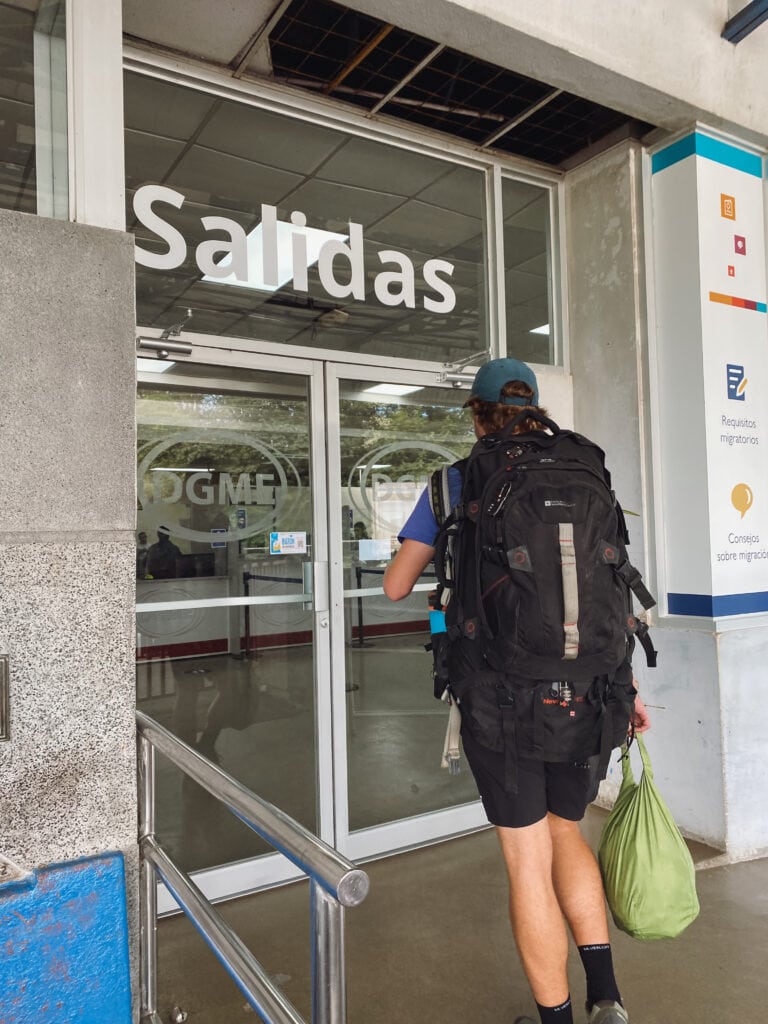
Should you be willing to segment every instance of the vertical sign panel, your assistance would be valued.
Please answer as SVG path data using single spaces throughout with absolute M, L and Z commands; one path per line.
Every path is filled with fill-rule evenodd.
M 698 131 L 653 156 L 653 189 L 660 380 L 661 459 L 664 482 L 669 613 L 718 617 L 768 610 L 768 319 L 766 303 L 765 225 L 762 157 Z

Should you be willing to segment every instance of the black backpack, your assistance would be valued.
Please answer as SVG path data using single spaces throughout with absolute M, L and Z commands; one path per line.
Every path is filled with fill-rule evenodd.
M 650 667 L 657 663 L 646 625 L 632 613 L 632 592 L 647 610 L 656 603 L 627 557 L 628 536 L 624 515 L 613 493 L 602 450 L 593 442 L 526 408 L 501 431 L 480 438 L 468 458 L 456 464 L 462 479 L 460 503 L 451 507 L 449 466 L 431 475 L 430 498 L 439 529 L 434 563 L 439 586 L 432 599 L 433 608 L 445 608 L 445 633 L 433 633 L 435 696 L 458 703 L 463 727 L 483 746 L 506 753 L 506 788 L 515 791 L 517 756 L 558 762 L 594 760 L 598 779 L 604 777 L 611 750 L 626 740 L 635 693 L 632 683 L 631 657 L 636 637 L 643 644 Z M 515 425 L 530 415 L 549 429 L 514 435 Z

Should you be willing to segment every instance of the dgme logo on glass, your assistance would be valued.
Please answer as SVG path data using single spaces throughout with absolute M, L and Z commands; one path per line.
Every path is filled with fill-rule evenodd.
M 167 436 L 156 443 L 149 443 L 141 453 L 137 472 L 139 508 L 149 519 L 145 521 L 148 526 L 166 522 L 169 505 L 189 510 L 193 506 L 227 511 L 240 507 L 248 510 L 248 524 L 239 528 L 233 524 L 217 538 L 223 542 L 243 540 L 259 530 L 272 527 L 284 508 L 290 491 L 295 494 L 302 486 L 298 470 L 292 460 L 251 435 L 225 430 L 208 430 L 202 434 L 196 430 L 184 430 Z M 193 444 L 197 459 L 214 468 L 225 451 L 229 458 L 254 467 L 250 472 L 197 467 L 179 468 L 172 456 Z M 169 524 L 173 536 L 194 541 L 211 542 L 210 528 L 197 529 L 186 520 L 175 520 Z M 176 468 L 161 465 L 170 457 Z
M 309 292 L 308 269 L 316 263 L 322 288 L 332 298 L 365 301 L 365 260 L 363 225 L 350 221 L 348 235 L 308 227 L 304 212 L 291 212 L 289 223 L 277 219 L 277 207 L 261 204 L 261 224 L 248 233 L 235 221 L 227 217 L 207 216 L 199 218 L 206 232 L 224 232 L 229 238 L 214 238 L 198 243 L 195 252 L 195 259 L 205 281 L 273 292 L 291 280 L 293 289 L 300 292 Z M 135 214 L 142 225 L 166 243 L 167 252 L 155 253 L 136 244 L 135 261 L 150 269 L 169 270 L 180 267 L 187 258 L 187 243 L 182 233 L 155 210 L 154 204 L 164 203 L 181 210 L 186 198 L 182 193 L 162 185 L 144 185 L 136 191 L 133 204 Z M 416 308 L 416 268 L 407 254 L 391 249 L 381 249 L 376 255 L 383 269 L 374 276 L 373 286 L 376 299 L 384 306 Z M 420 270 L 424 285 L 434 293 L 420 296 L 424 309 L 434 313 L 450 313 L 456 306 L 456 294 L 446 279 L 453 275 L 454 265 L 444 259 L 434 258 L 425 261 Z

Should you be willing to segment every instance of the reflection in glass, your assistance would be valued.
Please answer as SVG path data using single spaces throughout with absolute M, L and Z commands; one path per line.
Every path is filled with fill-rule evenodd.
M 309 449 L 309 402 L 305 377 L 176 364 L 154 381 L 140 383 L 137 404 L 138 443 L 137 580 L 137 706 L 246 785 L 314 831 L 316 827 L 314 696 L 312 614 L 304 605 L 304 563 L 311 558 L 311 507 Z M 159 838 L 187 871 L 267 853 L 270 849 L 206 793 L 159 758 L 157 819 Z M 268 601 L 252 606 L 220 606 L 219 599 L 247 596 Z M 141 611 L 141 605 L 192 601 L 203 604 Z M 293 549 L 280 548 L 278 538 L 294 540 Z
M 476 800 L 477 792 L 469 771 L 453 777 L 439 768 L 447 719 L 447 708 L 432 698 L 431 657 L 424 649 L 428 634 L 427 592 L 418 591 L 399 603 L 390 602 L 381 591 L 383 571 L 398 545 L 397 534 L 413 508 L 432 471 L 467 455 L 474 441 L 470 417 L 460 407 L 467 393 L 434 388 L 411 389 L 407 396 L 380 394 L 368 384 L 344 380 L 340 386 L 341 456 L 341 485 L 344 516 L 353 526 L 345 542 L 345 589 L 370 592 L 347 597 L 345 604 L 347 718 L 350 829 L 356 830 Z M 363 524 L 368 538 L 360 540 L 353 535 L 355 522 Z M 421 581 L 427 588 L 435 582 L 431 565 Z
M 42 0 L 30 3 L 25 0 L 7 0 L 0 5 L 0 60 L 3 70 L 0 80 L 0 207 L 64 219 L 68 217 L 68 188 L 65 0 Z
M 195 310 L 189 330 L 304 346 L 405 358 L 455 362 L 486 347 L 485 240 L 484 172 L 428 156 L 134 74 L 125 75 L 127 222 L 147 260 L 163 266 L 137 266 L 137 317 L 140 325 L 165 327 L 178 321 L 186 307 Z M 152 211 L 166 223 L 165 239 L 147 227 L 140 203 L 153 195 Z M 200 218 L 220 217 L 218 228 L 206 230 Z M 161 192 L 146 192 L 147 183 L 162 183 Z M 184 197 L 181 206 L 171 200 L 168 189 Z M 161 259 L 178 245 L 179 258 Z
M 507 341 L 507 353 L 513 357 L 540 364 L 553 364 L 555 360 L 555 330 L 552 307 L 552 258 L 550 240 L 550 189 L 508 178 L 502 178 L 502 185 Z

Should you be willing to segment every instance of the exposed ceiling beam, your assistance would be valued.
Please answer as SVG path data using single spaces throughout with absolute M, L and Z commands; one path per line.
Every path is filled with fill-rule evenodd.
M 504 120 L 503 116 L 492 112 L 446 104 L 435 103 L 394 95 L 389 102 L 405 106 L 444 113 L 448 113 L 464 117 L 500 122 Z M 325 91 L 327 87 L 317 80 L 289 77 L 281 78 L 276 76 L 275 80 L 290 86 Z M 381 93 L 373 91 L 348 87 L 341 85 L 335 91 L 342 95 L 350 95 L 379 100 L 383 98 Z
M 490 135 L 480 144 L 479 148 L 482 149 L 491 146 L 500 138 L 528 119 L 538 111 L 550 103 L 564 91 L 561 89 L 554 89 L 535 104 L 528 108 L 501 128 Z
M 395 27 L 390 24 L 385 24 L 357 54 L 337 75 L 333 80 L 324 87 L 324 92 L 330 94 L 383 40 Z
M 727 22 L 720 36 L 734 44 L 738 43 L 750 34 L 768 18 L 768 0 L 753 0 Z
M 425 68 L 446 48 L 444 44 L 439 44 L 403 78 L 371 109 L 370 113 L 375 114 L 400 92 L 402 88 L 412 80 Z

